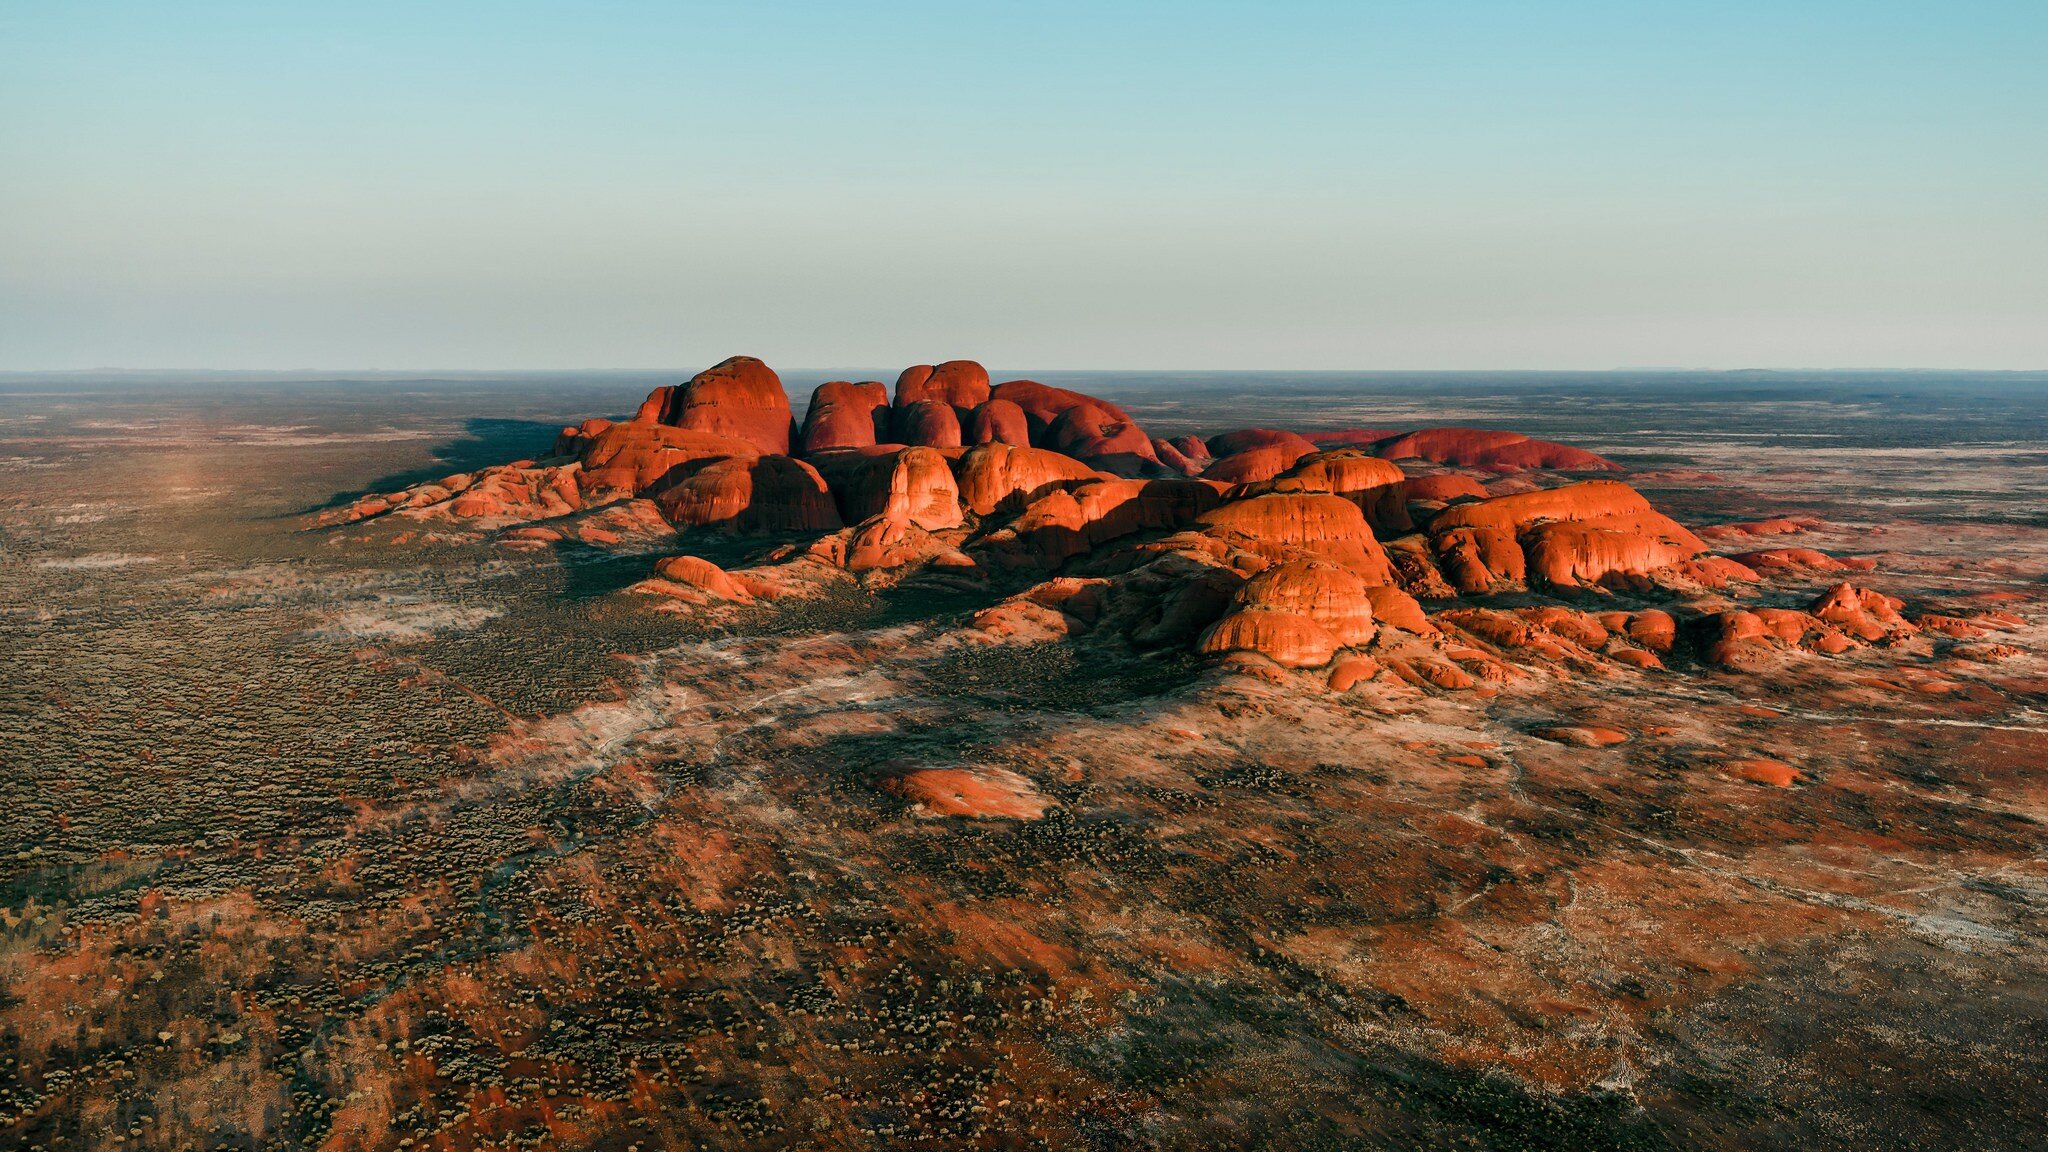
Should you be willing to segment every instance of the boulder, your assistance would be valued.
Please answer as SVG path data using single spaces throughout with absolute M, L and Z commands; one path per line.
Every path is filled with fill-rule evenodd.
M 987 402 L 991 393 L 989 373 L 979 363 L 969 360 L 954 360 L 935 365 L 915 365 L 905 369 L 896 382 L 894 406 L 904 408 L 925 401 L 935 401 L 949 406 L 962 416 Z
M 789 453 L 792 418 L 790 404 L 777 375 L 760 360 L 738 355 L 698 374 L 689 382 L 671 393 L 661 423 L 745 441 L 763 453 L 784 454 Z
M 954 407 L 939 399 L 926 399 L 898 406 L 892 416 L 893 438 L 897 443 L 938 448 L 956 448 L 962 445 L 962 429 L 959 416 Z
M 1027 419 L 1022 409 L 1010 400 L 991 399 L 971 412 L 963 427 L 963 441 L 970 445 L 1001 443 L 1022 447 L 1030 446 L 1030 432 Z
M 833 381 L 820 385 L 813 393 L 800 431 L 800 450 L 806 455 L 830 449 L 869 446 L 877 443 L 887 434 L 888 396 L 886 387 L 877 381 L 861 382 Z
M 961 500 L 972 511 L 983 517 L 1004 509 L 1021 507 L 1056 487 L 1098 477 L 1096 471 L 1086 465 L 1059 452 L 992 442 L 970 448 L 959 460 L 957 473 Z

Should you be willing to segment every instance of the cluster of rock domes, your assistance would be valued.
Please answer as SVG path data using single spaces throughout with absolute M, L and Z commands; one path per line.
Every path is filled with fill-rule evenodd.
M 530 541 L 560 535 L 539 522 L 605 508 L 614 520 L 811 538 L 774 549 L 762 563 L 727 573 L 700 557 L 668 557 L 643 589 L 706 605 L 802 596 L 836 580 L 896 581 L 912 573 L 988 586 L 1029 585 L 975 617 L 988 635 L 1046 637 L 1117 626 L 1139 645 L 1186 644 L 1222 658 L 1295 669 L 1331 668 L 1333 685 L 1372 678 L 1384 664 L 1409 682 L 1453 689 L 1508 676 L 1506 656 L 1655 667 L 1673 646 L 1680 625 L 1664 610 L 1590 613 L 1564 608 L 1421 606 L 1503 591 L 1608 589 L 1691 594 L 1762 580 L 1761 571 L 1828 572 L 1851 564 L 1815 551 L 1784 548 L 1724 557 L 1621 481 L 1556 475 L 1616 470 L 1597 454 L 1512 433 L 1471 429 L 1365 430 L 1309 435 L 1263 428 L 1161 439 L 1109 401 L 1023 379 L 993 385 L 981 365 L 965 360 L 907 368 L 895 383 L 834 381 L 818 386 L 799 424 L 777 375 L 758 359 L 736 356 L 678 386 L 657 388 L 629 421 L 591 420 L 564 430 L 551 455 L 362 500 L 329 519 L 348 522 L 381 515 L 472 520 Z M 1763 609 L 1690 614 L 1708 659 L 1732 664 L 1771 639 L 1820 651 L 1894 640 L 1915 629 L 1887 599 L 1844 586 L 1809 612 Z

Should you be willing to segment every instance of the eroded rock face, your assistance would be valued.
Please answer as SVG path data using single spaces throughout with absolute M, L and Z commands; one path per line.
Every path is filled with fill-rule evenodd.
M 916 365 L 904 370 L 896 384 L 894 404 L 901 409 L 927 400 L 943 403 L 963 414 L 984 405 L 990 397 L 990 376 L 984 367 L 972 360 L 954 360 L 935 365 Z
M 863 447 L 877 444 L 887 434 L 888 394 L 885 385 L 874 381 L 858 383 L 833 381 L 821 385 L 814 391 L 803 422 L 799 440 L 800 451 L 805 455 L 835 448 Z
M 1491 498 L 1446 508 L 1430 521 L 1428 531 L 1446 575 L 1461 592 L 1482 592 L 1498 585 L 1519 584 L 1533 578 L 1563 588 L 1598 583 L 1614 575 L 1645 575 L 1671 568 L 1706 552 L 1706 545 L 1684 527 L 1655 511 L 1637 491 L 1616 481 L 1589 481 L 1557 488 Z
M 1407 477 L 1396 464 L 1355 449 L 1341 449 L 1302 456 L 1288 469 L 1271 478 L 1247 485 L 1241 493 L 1247 496 L 1278 492 L 1324 492 L 1343 497 L 1358 505 L 1377 535 L 1386 536 L 1407 532 L 1414 527 L 1407 511 Z
M 1357 505 L 1341 497 L 1325 493 L 1274 493 L 1229 502 L 1201 516 L 1199 522 L 1210 532 L 1241 541 L 1246 548 L 1277 561 L 1306 557 L 1325 560 L 1352 569 L 1369 583 L 1388 584 L 1395 582 L 1392 565 Z
M 990 397 L 1014 404 L 1025 415 L 1030 442 L 1035 446 L 1053 449 L 1099 467 L 1114 471 L 1157 462 L 1149 438 L 1130 416 L 1114 404 L 1076 392 L 1022 379 L 996 385 Z
M 656 492 L 654 499 L 669 522 L 686 527 L 713 527 L 735 532 L 816 532 L 837 530 L 842 524 L 830 492 L 816 468 L 786 455 L 723 458 L 688 470 L 688 475 Z
M 961 458 L 958 475 L 961 497 L 966 506 L 978 515 L 987 516 L 1006 506 L 1021 507 L 1057 485 L 1092 479 L 1098 475 L 1095 470 L 1077 460 L 1057 452 L 1001 443 L 988 443 L 972 448 Z
M 691 381 L 670 393 L 660 423 L 744 441 L 764 453 L 785 454 L 789 453 L 792 418 L 789 401 L 778 376 L 765 363 L 753 357 L 735 356 L 693 377 Z
M 1030 446 L 1030 433 L 1028 421 L 1022 409 L 1010 400 L 992 399 L 972 411 L 963 429 L 963 440 L 970 445 L 1000 443 L 1023 447 Z
M 901 444 L 941 448 L 954 448 L 962 446 L 962 428 L 955 408 L 942 400 L 926 399 L 897 407 L 892 418 L 893 440 Z
M 677 467 L 699 461 L 733 457 L 754 457 L 762 452 L 753 442 L 724 435 L 657 424 L 634 421 L 612 425 L 587 440 L 582 450 L 579 483 L 588 493 L 636 495 L 647 491 Z

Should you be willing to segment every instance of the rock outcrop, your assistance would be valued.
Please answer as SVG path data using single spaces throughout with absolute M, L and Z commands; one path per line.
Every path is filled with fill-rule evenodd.
M 667 556 L 636 589 L 703 612 L 814 594 L 847 579 L 875 589 L 916 578 L 938 588 L 988 590 L 992 601 L 972 617 L 979 643 L 1035 643 L 1112 633 L 1142 648 L 1178 646 L 1216 657 L 1218 667 L 1272 681 L 1309 668 L 1329 691 L 1494 691 L 1526 675 L 1647 674 L 1691 664 L 1755 669 L 1796 652 L 1826 654 L 1903 642 L 1924 632 L 1966 641 L 1997 625 L 1985 615 L 1905 617 L 1896 598 L 1840 583 L 1804 609 L 1763 605 L 1759 571 L 1796 579 L 1875 566 L 1805 548 L 1768 548 L 1721 557 L 1628 485 L 1610 479 L 1565 483 L 1543 471 L 1611 468 L 1601 457 L 1512 433 L 1439 428 L 1390 437 L 1375 429 L 1307 437 L 1269 427 L 1153 440 L 1116 404 L 1026 380 L 994 386 L 971 360 L 906 369 L 891 399 L 879 382 L 830 381 L 814 390 L 800 429 L 793 429 L 779 379 L 761 362 L 737 356 L 679 385 L 654 389 L 630 421 L 590 420 L 562 429 L 548 457 L 457 474 L 400 492 L 367 496 L 320 518 L 331 525 L 380 517 L 476 523 L 509 549 L 640 546 L 697 530 L 809 536 L 764 546 L 765 561 L 728 572 L 698 556 Z M 1784 519 L 1723 526 L 1716 534 L 1744 539 L 1804 530 L 1818 522 Z M 1538 731 L 1547 740 L 1591 748 L 1611 743 L 1603 727 L 1566 724 Z M 1615 593 L 1637 600 L 1633 607 L 1587 612 L 1580 606 Z M 1444 466 L 1498 473 L 1490 483 Z M 1425 474 L 1409 475 L 1393 458 L 1415 460 Z M 1640 603 L 1661 596 L 1672 610 Z
M 1445 508 L 1430 521 L 1428 532 L 1445 574 L 1461 592 L 1473 593 L 1534 578 L 1560 588 L 1599 583 L 1613 576 L 1642 576 L 1665 570 L 1704 554 L 1707 546 L 1685 528 L 1654 510 L 1637 491 L 1616 481 L 1589 481 L 1558 488 L 1498 497 Z
M 1423 429 L 1378 444 L 1376 453 L 1388 459 L 1421 459 L 1448 465 L 1486 469 L 1554 469 L 1578 471 L 1617 471 L 1619 466 L 1593 453 L 1513 432 L 1453 427 Z
M 735 356 L 694 376 L 691 381 L 670 393 L 660 423 L 748 442 L 762 453 L 787 454 L 791 447 L 791 406 L 777 374 L 761 361 L 753 357 Z
M 800 449 L 804 455 L 831 449 L 869 446 L 880 442 L 888 433 L 889 398 L 886 387 L 878 381 L 860 382 L 834 381 L 820 385 L 813 393 L 803 421 L 799 439 Z

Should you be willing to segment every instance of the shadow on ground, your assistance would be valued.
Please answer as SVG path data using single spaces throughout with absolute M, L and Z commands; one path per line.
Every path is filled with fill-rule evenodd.
M 365 495 L 395 491 L 414 485 L 519 459 L 537 459 L 547 454 L 562 426 L 551 422 L 481 417 L 467 418 L 462 435 L 431 448 L 431 463 L 376 478 L 361 488 L 335 493 L 323 503 L 303 509 L 298 515 L 310 514 L 345 505 Z

